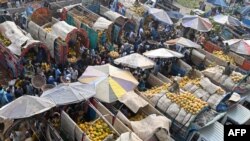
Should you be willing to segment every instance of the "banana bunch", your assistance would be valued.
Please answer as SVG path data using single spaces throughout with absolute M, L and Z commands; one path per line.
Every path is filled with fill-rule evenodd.
M 179 84 L 182 89 L 186 84 L 191 83 L 198 86 L 200 85 L 200 78 L 192 79 L 191 79 L 186 76 L 182 78 Z
M 50 33 L 48 32 L 52 32 L 52 28 L 46 27 L 48 28 L 44 28 L 45 32 Z
M 4 44 L 2 45 L 8 46 L 12 43 L 11 42 L 10 40 L 6 38 L 0 33 L 0 42 Z
M 200 99 L 195 97 L 193 94 L 186 92 L 184 93 L 180 93 L 182 94 L 178 95 L 171 93 L 167 93 L 166 95 L 171 101 L 175 103 L 181 107 L 186 111 L 194 115 L 198 114 L 204 107 L 208 106 L 208 103 Z
M 237 83 L 244 78 L 244 74 L 243 76 L 242 74 L 237 72 L 233 72 L 230 77 L 232 77 L 230 78 L 234 81 L 233 82 Z
M 81 129 L 82 130 L 83 130 L 90 139 L 90 140 L 95 141 L 103 141 L 108 135 L 112 134 L 112 132 L 107 124 L 108 123 L 106 123 L 101 119 L 100 119 L 93 123 L 87 122 L 86 122 L 78 124 L 78 125 Z
M 167 83 L 163 84 L 162 86 L 153 87 L 145 92 L 145 95 L 149 98 L 153 97 L 155 95 L 160 93 L 164 91 L 167 91 L 169 86 L 171 85 L 169 84 L 165 84 Z
M 119 57 L 119 53 L 115 51 L 111 51 L 110 53 L 109 51 L 109 56 L 113 58 L 118 58 Z
M 146 115 L 142 113 L 139 113 L 134 116 L 130 118 L 129 119 L 129 120 L 134 121 L 139 121 L 145 118 L 146 116 Z
M 227 55 L 226 55 L 221 51 L 214 51 L 213 54 L 217 57 L 227 62 L 230 62 L 231 64 L 235 64 L 235 62 L 233 58 Z
M 129 9 L 134 12 L 140 16 L 144 16 L 143 15 L 145 11 L 144 7 L 142 6 L 135 6 L 137 7 L 134 6 L 132 7 L 129 8 Z

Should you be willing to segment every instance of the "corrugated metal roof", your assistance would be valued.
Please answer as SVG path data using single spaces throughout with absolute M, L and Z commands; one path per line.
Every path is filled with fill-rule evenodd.
M 224 127 L 221 123 L 217 122 L 214 123 L 209 126 L 199 130 L 201 137 L 203 137 L 206 139 L 204 140 L 211 141 L 223 141 L 224 135 Z
M 227 116 L 228 118 L 237 124 L 241 125 L 247 122 L 250 118 L 250 110 L 249 110 L 240 104 L 236 104 L 238 105 L 228 111 Z

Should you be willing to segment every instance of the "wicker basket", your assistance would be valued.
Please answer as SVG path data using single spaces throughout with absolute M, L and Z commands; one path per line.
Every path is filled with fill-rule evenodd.
M 32 85 L 36 88 L 39 89 L 44 85 L 46 84 L 46 81 L 44 77 L 40 75 L 35 75 L 37 76 L 34 76 L 31 80 Z

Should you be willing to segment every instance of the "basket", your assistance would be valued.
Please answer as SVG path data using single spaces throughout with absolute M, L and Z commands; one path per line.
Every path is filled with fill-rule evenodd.
M 43 92 L 47 90 L 51 89 L 55 87 L 55 85 L 50 84 L 46 84 L 41 87 L 41 88 Z
M 32 85 L 36 88 L 39 89 L 44 85 L 46 84 L 46 81 L 44 77 L 40 75 L 35 75 L 37 76 L 34 76 L 31 80 Z

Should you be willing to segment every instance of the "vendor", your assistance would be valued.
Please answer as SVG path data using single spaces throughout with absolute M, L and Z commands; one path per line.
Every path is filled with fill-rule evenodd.
M 195 67 L 193 65 L 192 68 L 188 73 L 188 77 L 191 79 L 195 79 L 196 75 Z
M 224 49 L 223 47 L 223 52 L 224 54 L 228 54 L 230 51 L 230 47 L 228 43 L 226 43 Z
M 35 72 L 35 69 L 31 62 L 31 59 L 29 62 L 25 67 L 25 72 L 27 77 L 31 77 L 34 76 Z
M 206 58 L 205 58 L 199 63 L 198 68 L 200 71 L 204 70 L 206 68 L 205 65 Z
M 232 72 L 232 70 L 230 66 L 230 62 L 227 62 L 227 67 L 226 65 L 224 72 L 223 70 L 223 75 L 225 75 L 230 76 Z
M 173 93 L 180 94 L 180 90 L 179 83 L 178 84 L 177 80 L 173 80 L 173 82 L 171 86 L 169 87 L 169 91 Z

